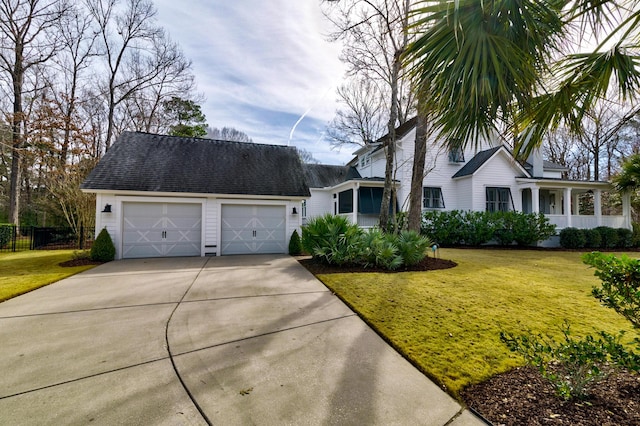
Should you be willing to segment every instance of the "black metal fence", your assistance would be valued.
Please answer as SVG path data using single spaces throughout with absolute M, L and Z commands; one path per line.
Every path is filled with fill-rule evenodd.
M 21 227 L 19 228 L 14 225 L 0 225 L 0 252 L 12 252 L 28 250 L 45 250 L 68 249 L 90 249 L 94 238 L 93 230 L 82 227 L 77 231 L 66 227 Z

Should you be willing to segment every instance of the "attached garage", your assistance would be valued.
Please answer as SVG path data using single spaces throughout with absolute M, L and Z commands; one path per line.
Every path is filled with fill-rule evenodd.
M 114 242 L 117 259 L 180 256 L 205 256 L 243 254 L 272 254 L 287 253 L 289 240 L 295 229 L 299 234 L 302 221 L 299 212 L 303 203 L 310 195 L 298 151 L 294 147 L 273 145 L 179 137 L 124 131 L 81 185 L 82 191 L 96 193 L 96 233 L 106 227 Z
M 286 253 L 288 248 L 286 237 L 286 207 L 270 205 L 231 205 L 223 204 L 221 218 L 221 255 L 244 254 L 265 254 Z
M 122 206 L 123 214 L 122 237 L 122 258 L 158 257 L 183 256 L 200 256 L 201 252 L 202 216 L 202 205 L 193 203 L 161 203 L 139 202 L 123 202 Z

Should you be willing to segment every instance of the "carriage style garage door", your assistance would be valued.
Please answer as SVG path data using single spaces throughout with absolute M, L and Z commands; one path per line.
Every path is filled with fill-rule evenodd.
M 178 256 L 201 256 L 201 236 L 202 208 L 201 204 L 183 203 L 148 203 L 128 202 L 123 204 L 123 258 L 161 257 Z
M 221 255 L 242 254 L 263 254 L 286 253 L 287 249 L 285 228 L 286 224 L 285 215 L 286 210 L 284 206 L 254 205 L 222 205 L 221 250 Z

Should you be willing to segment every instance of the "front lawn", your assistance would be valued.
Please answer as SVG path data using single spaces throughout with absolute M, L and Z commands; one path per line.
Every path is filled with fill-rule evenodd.
M 317 276 L 357 312 L 388 341 L 430 377 L 455 396 L 467 385 L 481 382 L 490 377 L 524 363 L 521 359 L 511 354 L 499 338 L 500 331 L 520 333 L 529 330 L 558 336 L 564 320 L 570 321 L 572 334 L 578 336 L 600 330 L 615 334 L 620 330 L 626 330 L 628 339 L 638 336 L 627 321 L 610 309 L 602 307 L 590 294 L 591 288 L 599 282 L 589 267 L 580 261 L 581 253 L 553 251 L 440 249 L 440 257 L 453 260 L 459 264 L 456 268 L 424 272 L 326 274 Z
M 86 265 L 71 267 L 63 267 L 58 264 L 72 259 L 74 250 L 56 250 L 54 251 L 26 251 L 7 253 L 0 253 L 0 302 L 65 278 L 91 268 L 96 265 Z

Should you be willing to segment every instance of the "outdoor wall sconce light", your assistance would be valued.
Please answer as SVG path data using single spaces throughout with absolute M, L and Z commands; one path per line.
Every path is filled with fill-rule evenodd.
M 292 209 L 292 213 L 290 214 L 294 215 L 297 215 L 298 213 L 296 208 L 295 205 Z
M 103 208 L 102 213 L 111 213 L 112 211 L 112 206 L 109 204 L 105 204 L 104 209 Z

